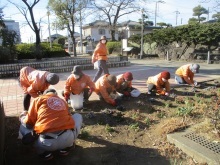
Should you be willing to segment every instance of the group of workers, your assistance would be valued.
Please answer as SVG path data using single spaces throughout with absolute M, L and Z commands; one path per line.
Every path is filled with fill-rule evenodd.
M 60 155 L 67 155 L 72 147 L 80 131 L 83 121 L 82 116 L 78 113 L 71 115 L 68 109 L 68 102 L 72 95 L 73 96 L 83 97 L 84 102 L 88 101 L 88 100 L 93 91 L 99 96 L 100 100 L 103 100 L 113 106 L 117 106 L 118 102 L 111 94 L 119 93 L 120 96 L 127 97 L 131 95 L 131 91 L 135 89 L 132 85 L 133 76 L 131 72 L 126 72 L 117 76 L 111 74 L 110 75 L 106 64 L 107 56 L 107 50 L 105 47 L 107 41 L 104 35 L 100 40 L 100 41 L 95 50 L 92 59 L 92 63 L 98 62 L 98 70 L 93 80 L 83 72 L 81 66 L 78 65 L 74 66 L 73 70 L 70 75 L 66 80 L 62 94 L 64 98 L 59 97 L 55 89 L 50 89 L 49 86 L 57 84 L 59 81 L 59 77 L 57 74 L 39 70 L 29 67 L 23 67 L 20 71 L 19 83 L 23 90 L 24 94 L 24 102 L 23 100 L 24 110 L 19 117 L 21 124 L 19 131 L 23 144 L 33 144 L 37 150 L 39 156 L 47 160 L 53 158 L 53 151 L 58 151 Z M 170 91 L 170 83 L 169 85 L 170 74 L 168 71 L 164 71 L 147 79 L 148 94 L 152 94 L 155 90 L 159 94 L 168 96 Z M 193 79 L 194 73 L 198 73 L 200 66 L 197 64 L 188 64 L 177 69 L 175 77 L 176 82 L 182 84 L 184 83 L 195 86 L 198 84 Z M 101 75 L 104 70 L 104 74 L 102 77 Z M 31 102 L 31 96 L 33 99 Z

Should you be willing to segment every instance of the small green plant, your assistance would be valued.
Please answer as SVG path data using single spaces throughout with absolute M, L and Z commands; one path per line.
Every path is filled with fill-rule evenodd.
M 84 139 L 86 139 L 90 136 L 88 132 L 89 131 L 87 131 L 83 129 L 81 131 L 80 137 Z
M 145 123 L 147 127 L 149 127 L 151 123 L 151 121 L 149 117 L 146 117 L 144 121 L 144 123 Z
M 168 108 L 172 106 L 172 103 L 170 102 L 165 102 L 165 107 Z
M 166 115 L 167 114 L 163 111 L 161 111 L 157 113 L 157 117 L 160 118 L 164 118 Z
M 179 107 L 177 113 L 178 116 L 183 116 L 190 115 L 193 113 L 191 113 L 193 109 L 193 107 L 188 107 L 190 106 L 186 107 Z
M 138 121 L 137 123 L 133 123 L 129 125 L 130 128 L 136 131 L 139 130 L 139 126 Z
M 110 127 L 109 124 L 106 124 L 105 130 L 110 133 L 115 131 L 114 128 Z

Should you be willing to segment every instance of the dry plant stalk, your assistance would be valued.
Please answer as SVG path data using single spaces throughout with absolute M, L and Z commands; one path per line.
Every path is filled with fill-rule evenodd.
M 189 118 L 185 117 L 183 117 L 181 121 L 179 118 L 172 118 L 165 123 L 161 128 L 162 134 L 166 134 L 178 131 L 178 130 L 182 130 L 189 126 L 190 125 Z

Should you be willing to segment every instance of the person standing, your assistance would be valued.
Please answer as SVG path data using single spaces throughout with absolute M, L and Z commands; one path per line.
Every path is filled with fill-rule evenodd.
M 101 38 L 99 42 L 96 47 L 92 56 L 92 63 L 94 64 L 95 62 L 99 63 L 96 65 L 98 65 L 98 69 L 96 73 L 94 79 L 93 77 L 93 82 L 96 82 L 100 77 L 103 71 L 105 75 L 106 74 L 109 74 L 109 71 L 107 66 L 107 62 L 108 58 L 107 56 L 108 52 L 106 44 L 107 44 L 107 41 L 106 36 L 101 36 Z
M 59 155 L 67 155 L 72 147 L 74 146 L 74 143 L 78 135 L 79 135 L 82 124 L 82 115 L 78 114 L 71 115 L 68 110 L 68 104 L 62 99 L 58 96 L 56 90 L 52 89 L 47 89 L 42 95 L 34 99 L 30 106 L 29 111 L 24 111 L 20 116 L 20 121 L 21 123 L 19 131 L 22 136 L 22 140 L 23 144 L 30 145 L 34 145 L 40 157 L 46 160 L 53 159 L 53 151 L 59 151 Z M 30 144 L 30 137 L 34 138 Z
M 31 97 L 35 98 L 42 94 L 50 85 L 54 85 L 58 83 L 59 81 L 59 77 L 57 74 L 48 72 L 49 71 L 43 71 L 37 70 L 31 67 L 27 66 L 25 67 L 23 67 L 20 71 L 20 75 L 18 79 L 19 81 L 19 83 L 23 90 L 24 95 L 23 106 L 24 110 L 27 111 L 28 111 L 30 104 Z
M 185 65 L 184 65 L 178 68 L 175 73 L 175 79 L 176 83 L 181 84 L 188 84 L 193 86 L 197 86 L 197 82 L 194 79 L 194 75 L 195 73 L 199 73 L 200 65 L 196 64 L 187 64 Z
M 154 90 L 154 88 L 159 95 L 164 95 L 168 96 L 170 91 L 170 84 L 168 80 L 170 79 L 170 73 L 166 71 L 164 71 L 154 76 L 149 77 L 147 81 L 148 93 L 148 94 L 152 94 L 152 93 Z

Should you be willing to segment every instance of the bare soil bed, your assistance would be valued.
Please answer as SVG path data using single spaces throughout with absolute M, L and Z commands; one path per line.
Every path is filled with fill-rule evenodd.
M 122 107 L 114 108 L 100 101 L 90 101 L 80 113 L 83 115 L 84 125 L 80 135 L 76 142 L 76 147 L 72 150 L 68 156 L 62 157 L 55 153 L 54 159 L 46 162 L 38 158 L 33 148 L 29 146 L 22 145 L 20 140 L 17 139 L 17 134 L 19 127 L 19 122 L 17 117 L 6 118 L 6 146 L 7 144 L 5 155 L 6 161 L 6 165 L 13 164 L 51 164 L 55 165 L 58 164 L 67 165 L 71 164 L 88 165 L 148 165 L 159 165 L 174 164 L 191 165 L 198 164 L 197 161 L 187 155 L 173 145 L 167 142 L 166 137 L 168 133 L 184 130 L 190 127 L 197 133 L 216 143 L 220 143 L 220 91 L 219 84 L 220 80 L 215 80 L 200 84 L 200 86 L 194 89 L 188 86 L 178 86 L 172 89 L 172 93 L 169 97 L 161 96 L 150 96 L 144 93 L 137 98 L 126 98 L 122 100 Z

